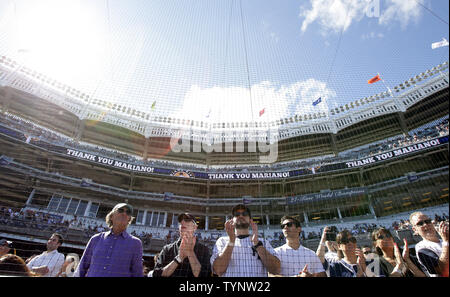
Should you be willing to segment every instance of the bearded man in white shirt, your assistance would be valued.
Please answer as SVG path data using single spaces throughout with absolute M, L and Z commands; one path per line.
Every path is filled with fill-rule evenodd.
M 229 220 L 225 223 L 225 229 L 228 235 L 219 238 L 216 243 L 210 260 L 213 271 L 216 275 L 223 277 L 267 277 L 268 273 L 275 274 L 279 274 L 280 266 L 280 261 L 274 254 L 273 248 L 268 240 L 259 240 L 257 224 L 251 218 L 250 208 L 242 204 L 234 206 L 232 210 L 233 219 Z M 252 230 L 252 234 L 249 233 L 249 226 Z
M 273 276 L 296 277 L 327 277 L 326 273 L 320 260 L 315 252 L 301 245 L 300 240 L 301 226 L 299 221 L 295 217 L 289 216 L 285 216 L 281 218 L 281 228 L 286 240 L 286 244 L 275 249 L 275 256 L 280 259 L 281 265 L 281 275 L 270 275 Z
M 58 252 L 57 249 L 62 245 L 63 241 L 63 237 L 58 233 L 54 233 L 47 241 L 47 250 L 41 254 L 33 258 L 27 265 L 33 272 L 41 276 L 48 277 L 55 277 L 59 273 L 62 266 L 64 264 L 65 258 L 63 254 Z

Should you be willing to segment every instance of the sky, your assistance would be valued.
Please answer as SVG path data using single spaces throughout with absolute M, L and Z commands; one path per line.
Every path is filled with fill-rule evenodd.
M 129 106 L 153 115 L 181 118 L 207 122 L 238 122 L 249 121 L 268 122 L 298 114 L 326 112 L 331 108 L 382 92 L 422 72 L 448 60 L 448 47 L 432 49 L 431 44 L 448 38 L 449 2 L 444 0 L 167 0 L 0 0 L 0 55 L 5 55 L 62 83 L 67 84 L 98 99 Z M 366 82 L 379 73 L 384 81 L 372 84 Z M 323 99 L 320 104 L 312 105 L 319 97 Z

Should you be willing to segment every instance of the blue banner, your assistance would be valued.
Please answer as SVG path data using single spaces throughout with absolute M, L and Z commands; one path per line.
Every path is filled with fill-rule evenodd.
M 348 197 L 355 196 L 365 195 L 367 192 L 367 188 L 363 187 L 361 188 L 355 188 L 339 190 L 334 191 L 317 193 L 297 196 L 289 197 L 286 198 L 286 203 L 289 205 L 302 203 L 314 201 L 327 200 L 346 198 Z

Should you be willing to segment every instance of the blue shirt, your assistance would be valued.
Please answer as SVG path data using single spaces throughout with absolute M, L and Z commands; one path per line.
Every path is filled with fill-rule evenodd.
M 80 277 L 143 277 L 143 267 L 142 258 L 143 250 L 141 240 L 136 237 L 130 235 L 125 231 L 117 235 L 114 234 L 110 231 L 94 235 L 89 241 L 80 261 L 79 268 L 79 273 Z
M 342 259 L 339 259 L 325 258 L 325 262 L 323 264 L 324 269 L 328 272 L 329 277 L 356 277 L 357 275 L 358 269 L 358 265 L 356 264 L 350 264 L 346 262 Z

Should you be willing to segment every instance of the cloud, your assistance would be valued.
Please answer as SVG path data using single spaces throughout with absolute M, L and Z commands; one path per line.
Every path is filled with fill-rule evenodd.
M 331 31 L 336 33 L 342 30 L 346 31 L 354 21 L 359 21 L 365 15 L 365 11 L 367 8 L 368 0 L 310 0 L 311 9 L 309 9 L 302 7 L 302 11 L 299 16 L 304 19 L 300 31 L 305 32 L 309 25 L 317 21 L 321 25 L 322 31 L 325 34 Z
M 268 122 L 291 116 L 297 114 L 301 115 L 319 112 L 325 112 L 328 110 L 325 100 L 336 97 L 335 91 L 328 88 L 325 82 L 311 78 L 306 80 L 287 85 L 281 85 L 268 81 L 263 81 L 257 84 L 252 85 L 251 90 L 251 101 L 249 89 L 244 87 L 221 87 L 217 86 L 208 88 L 202 88 L 196 85 L 191 86 L 185 95 L 182 106 L 171 116 L 176 118 L 193 119 L 198 121 L 215 122 L 246 122 L 252 120 L 252 110 L 253 112 L 253 120 L 259 122 Z M 311 103 L 320 97 L 325 101 L 314 107 Z M 265 107 L 265 113 L 260 118 L 259 113 Z
M 278 34 L 277 34 L 274 32 L 270 32 L 269 37 L 270 35 L 271 39 L 277 43 L 278 43 L 279 39 Z
M 269 36 L 271 40 L 272 40 L 277 43 L 279 42 L 279 35 L 271 29 L 271 24 L 265 21 L 261 21 L 263 22 L 261 23 L 263 32 Z
M 386 6 L 386 10 L 382 13 L 379 19 L 379 24 L 386 25 L 396 21 L 400 22 L 402 29 L 405 29 L 408 24 L 412 21 L 417 22 L 421 14 L 421 11 L 419 5 L 416 1 L 394 0 L 387 0 Z
M 384 0 L 385 2 L 381 3 L 382 0 L 310 0 L 310 7 L 302 6 L 299 16 L 303 20 L 300 31 L 305 32 L 310 25 L 316 22 L 320 25 L 322 35 L 333 33 L 338 33 L 342 30 L 345 32 L 351 25 L 360 21 L 365 17 L 370 18 L 377 17 L 379 25 L 390 25 L 399 22 L 403 30 L 411 22 L 417 22 L 421 14 L 420 7 L 416 1 L 394 0 Z

